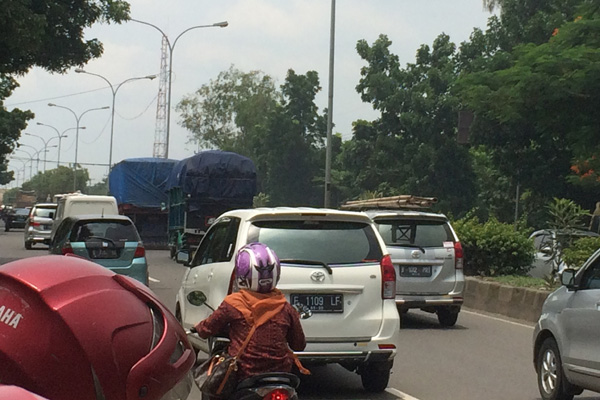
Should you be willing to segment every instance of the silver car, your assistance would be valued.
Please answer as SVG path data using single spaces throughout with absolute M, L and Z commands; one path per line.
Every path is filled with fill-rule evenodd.
M 542 308 L 542 312 L 534 331 L 533 342 L 533 359 L 538 378 L 538 387 L 543 400 L 570 400 L 584 389 L 600 392 L 600 347 L 599 343 L 600 327 L 600 248 L 590 257 L 578 271 L 568 268 L 561 273 L 562 286 L 548 296 Z
M 533 240 L 535 251 L 535 257 L 532 263 L 532 267 L 529 272 L 529 275 L 536 278 L 545 278 L 549 276 L 554 276 L 568 266 L 562 260 L 562 249 L 581 238 L 588 237 L 600 237 L 598 233 L 582 230 L 570 230 L 560 231 L 552 229 L 546 229 L 533 232 L 529 238 Z
M 397 280 L 395 301 L 401 314 L 415 308 L 437 314 L 439 323 L 443 326 L 452 326 L 456 323 L 463 301 L 464 282 L 463 263 L 463 252 L 461 244 L 447 217 L 442 214 L 418 211 L 398 210 L 370 210 L 366 212 L 376 224 L 390 254 L 395 267 Z
M 31 249 L 34 244 L 38 243 L 49 244 L 54 214 L 56 213 L 57 204 L 51 203 L 40 203 L 33 206 L 25 225 L 24 230 L 24 245 L 27 250 Z

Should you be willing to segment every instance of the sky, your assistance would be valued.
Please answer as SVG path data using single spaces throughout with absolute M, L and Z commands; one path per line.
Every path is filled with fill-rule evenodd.
M 217 2 L 200 0 L 130 0 L 132 18 L 152 24 L 161 29 L 173 43 L 180 34 L 190 27 L 227 21 L 229 26 L 193 29 L 180 36 L 173 48 L 171 121 L 168 158 L 179 160 L 193 155 L 199 149 L 190 141 L 190 132 L 180 126 L 176 105 L 184 96 L 191 94 L 232 66 L 244 72 L 259 71 L 271 76 L 278 86 L 283 84 L 288 70 L 293 69 L 298 75 L 313 70 L 318 72 L 322 89 L 316 100 L 320 113 L 328 105 L 331 14 L 331 0 L 221 0 Z M 334 133 L 340 133 L 345 141 L 350 139 L 352 122 L 359 119 L 374 120 L 378 115 L 369 104 L 363 103 L 355 89 L 360 79 L 360 68 L 366 65 L 356 52 L 356 44 L 361 38 L 371 44 L 383 33 L 393 42 L 390 51 L 398 56 L 402 66 L 414 62 L 417 49 L 423 44 L 430 45 L 439 34 L 446 33 L 456 45 L 468 39 L 475 27 L 485 29 L 490 13 L 484 9 L 482 0 L 336 0 L 335 23 L 333 113 Z M 19 142 L 24 145 L 8 166 L 19 171 L 20 180 L 29 178 L 31 157 L 39 151 L 41 162 L 33 162 L 31 172 L 44 171 L 44 154 L 48 171 L 58 164 L 58 131 L 67 136 L 61 140 L 60 165 L 74 163 L 77 146 L 77 161 L 89 170 L 92 185 L 107 175 L 110 156 L 111 109 L 87 111 L 112 105 L 113 95 L 109 85 L 99 77 L 70 70 L 64 74 L 51 74 L 37 67 L 18 79 L 20 86 L 5 102 L 7 109 L 28 109 L 35 113 Z M 85 39 L 98 38 L 104 45 L 103 55 L 84 66 L 83 70 L 104 76 L 115 88 L 124 80 L 160 74 L 162 34 L 154 27 L 130 21 L 122 24 L 97 24 L 85 31 Z M 155 139 L 159 78 L 130 80 L 118 88 L 115 98 L 112 159 L 113 165 L 126 158 L 152 157 Z M 81 128 L 76 147 L 77 117 Z M 49 102 L 69 109 L 49 107 Z M 14 180 L 8 187 L 17 186 Z

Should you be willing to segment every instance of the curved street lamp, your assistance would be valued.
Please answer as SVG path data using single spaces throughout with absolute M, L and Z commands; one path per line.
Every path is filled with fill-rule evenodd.
M 40 160 L 39 153 L 45 150 L 44 148 L 39 149 L 39 150 L 32 146 L 26 144 L 18 143 L 17 143 L 19 147 L 27 147 L 33 149 L 36 155 L 35 157 L 36 163 L 36 173 L 39 173 L 39 162 Z
M 114 129 L 115 103 L 116 95 L 120 87 L 124 84 L 131 81 L 147 79 L 151 80 L 155 79 L 158 75 L 149 75 L 141 77 L 135 77 L 127 79 L 118 84 L 115 89 L 109 80 L 103 76 L 99 74 L 86 71 L 80 68 L 75 69 L 75 73 L 82 73 L 95 76 L 100 78 L 107 82 L 112 92 L 112 99 L 111 122 L 110 142 L 109 157 L 109 173 L 110 173 L 112 166 L 113 139 Z
M 46 124 L 38 122 L 36 124 L 41 126 L 45 126 L 53 129 L 56 133 L 59 141 L 58 146 L 58 152 L 57 167 L 61 166 L 60 165 L 60 161 L 61 145 L 62 139 L 68 137 L 65 133 L 70 130 L 78 129 L 76 128 L 69 128 L 65 130 L 61 133 L 58 130 L 58 129 L 53 126 Z M 79 127 L 79 129 L 86 129 L 86 127 Z
M 48 103 L 48 106 L 52 107 L 56 107 L 66 109 L 72 113 L 76 120 L 76 134 L 75 149 L 74 172 L 74 186 L 73 190 L 76 191 L 77 183 L 77 177 L 76 173 L 77 169 L 78 144 L 79 132 L 80 126 L 79 128 L 81 118 L 87 113 L 93 111 L 97 110 L 101 110 L 111 108 L 107 106 L 102 107 L 89 109 L 85 111 L 78 115 L 70 108 L 65 106 L 57 105 L 53 103 Z
M 35 134 L 24 132 L 23 133 L 23 134 L 29 136 L 36 137 L 43 141 L 44 145 L 44 158 L 43 171 L 46 172 L 47 150 L 48 146 L 48 145 L 51 140 L 56 139 L 56 137 L 53 137 L 47 140 L 40 136 Z M 52 147 L 58 147 L 56 146 L 49 146 Z
M 13 151 L 13 152 L 18 151 L 22 152 L 26 154 L 30 157 L 30 181 L 33 175 L 32 174 L 32 173 L 33 155 L 28 152 L 24 150 L 19 148 L 15 148 Z
M 202 28 L 217 27 L 224 28 L 228 26 L 228 21 L 219 22 L 207 25 L 197 25 L 186 29 L 178 35 L 172 43 L 169 40 L 168 36 L 158 27 L 150 23 L 135 19 L 130 19 L 131 21 L 150 26 L 159 31 L 165 40 L 169 49 L 168 93 L 167 104 L 167 131 L 165 147 L 165 153 L 164 158 L 168 158 L 169 149 L 170 127 L 171 99 L 172 77 L 172 72 L 173 52 L 178 39 L 183 35 L 191 30 Z

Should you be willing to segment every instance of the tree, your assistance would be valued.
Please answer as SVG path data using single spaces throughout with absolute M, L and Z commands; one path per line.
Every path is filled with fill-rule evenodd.
M 324 139 L 326 135 L 326 116 L 318 114 L 318 108 L 314 101 L 317 93 L 321 90 L 318 75 L 315 71 L 309 71 L 304 75 L 297 75 L 293 70 L 289 70 L 285 82 L 281 87 L 282 101 L 271 114 L 269 129 L 264 139 L 262 148 L 266 172 L 265 189 L 273 205 L 316 205 L 321 203 L 322 188 L 317 185 L 318 177 L 324 176 L 325 155 L 324 150 Z
M 231 66 L 229 70 L 221 72 L 215 80 L 211 80 L 209 84 L 204 85 L 193 94 L 187 96 L 177 105 L 177 109 L 181 114 L 181 125 L 191 132 L 190 140 L 196 142 L 203 148 L 217 148 L 223 150 L 237 152 L 253 158 L 253 150 L 256 146 L 256 138 L 261 136 L 266 130 L 268 125 L 268 118 L 281 96 L 277 91 L 271 77 L 259 71 L 243 72 Z
M 21 186 L 23 190 L 35 190 L 39 202 L 48 201 L 52 199 L 55 194 L 69 193 L 73 191 L 74 170 L 64 166 L 60 166 L 54 169 L 39 173 Z M 77 186 L 75 189 L 84 193 L 88 192 L 86 182 L 89 182 L 89 174 L 87 169 L 78 168 L 76 171 L 77 175 Z
M 13 179 L 12 171 L 7 171 L 7 155 L 13 151 L 21 131 L 25 129 L 27 120 L 34 118 L 32 112 L 15 109 L 8 113 L 3 102 L 18 85 L 15 77 L 27 73 L 31 67 L 38 66 L 52 72 L 64 72 L 70 67 L 83 65 L 91 59 L 99 57 L 102 53 L 102 45 L 97 39 L 83 40 L 83 29 L 97 22 L 118 23 L 128 19 L 129 4 L 121 0 L 49 0 L 47 1 L 3 1 L 0 10 L 0 184 L 6 184 Z
M 439 35 L 431 47 L 422 44 L 416 55 L 416 62 L 407 64 L 406 68 L 401 68 L 397 56 L 389 52 L 391 41 L 382 34 L 370 47 L 363 39 L 357 43 L 357 53 L 369 64 L 361 69 L 361 78 L 356 88 L 364 102 L 369 102 L 382 114 L 376 121 L 355 123 L 351 143 L 345 143 L 340 157 L 341 168 L 349 170 L 344 186 L 355 188 L 355 196 L 364 191 L 379 191 L 384 195 L 399 194 L 408 194 L 438 197 L 440 208 L 460 213 L 468 210 L 475 196 L 473 174 L 467 150 L 456 143 L 456 131 L 459 100 L 450 94 L 450 88 L 456 78 L 455 46 L 447 35 Z
M 228 70 L 220 73 L 217 78 L 180 102 L 177 109 L 181 112 L 183 126 L 192 132 L 192 141 L 196 141 L 203 147 L 236 152 L 252 159 L 256 165 L 260 189 L 273 205 L 302 205 L 317 204 L 318 177 L 324 175 L 321 168 L 324 164 L 323 139 L 326 132 L 326 120 L 319 112 L 313 100 L 320 89 L 317 72 L 310 71 L 303 75 L 296 74 L 293 70 L 289 70 L 285 82 L 278 91 L 271 77 L 259 71 L 245 73 L 232 67 Z
M 503 63 L 495 63 L 499 68 L 487 69 L 465 74 L 456 85 L 457 93 L 467 107 L 476 113 L 476 121 L 472 129 L 474 142 L 488 147 L 495 163 L 505 174 L 548 199 L 554 197 L 573 197 L 575 189 L 566 179 L 573 167 L 600 155 L 600 117 L 597 112 L 600 102 L 600 16 L 597 6 L 580 9 L 581 15 L 562 25 L 552 33 L 548 33 L 546 42 L 541 44 L 530 43 L 516 46 L 510 55 L 498 54 L 491 58 L 503 58 Z

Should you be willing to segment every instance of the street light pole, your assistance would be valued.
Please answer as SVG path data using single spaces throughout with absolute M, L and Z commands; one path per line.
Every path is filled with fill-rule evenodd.
M 20 151 L 26 154 L 30 157 L 30 181 L 32 178 L 32 169 L 33 159 L 33 155 L 32 155 L 28 152 L 22 149 L 18 148 L 17 148 L 13 150 L 16 151 Z
M 89 109 L 83 112 L 78 116 L 73 110 L 65 106 L 57 105 L 53 103 L 48 103 L 48 106 L 52 107 L 56 107 L 66 109 L 72 113 L 76 120 L 76 133 L 75 150 L 74 173 L 74 186 L 73 191 L 76 191 L 77 183 L 77 176 L 76 174 L 77 170 L 78 142 L 80 125 L 80 121 L 83 116 L 84 115 L 89 112 L 97 110 L 101 110 L 111 108 L 108 106 L 101 107 L 99 108 L 95 108 Z
M 73 130 L 77 128 L 69 128 L 65 130 L 61 133 L 58 130 L 58 129 L 53 126 L 46 124 L 38 122 L 36 124 L 41 126 L 45 126 L 53 129 L 56 133 L 59 141 L 58 144 L 58 150 L 57 169 L 60 165 L 60 161 L 61 145 L 62 139 L 68 137 L 65 133 L 70 130 Z M 85 127 L 81 127 L 78 129 L 86 129 Z
M 179 38 L 191 30 L 202 28 L 215 27 L 219 27 L 224 28 L 228 26 L 228 22 L 226 21 L 215 23 L 208 25 L 199 25 L 188 28 L 179 34 L 172 43 L 172 45 L 167 35 L 158 27 L 150 23 L 134 19 L 130 21 L 136 22 L 153 27 L 154 28 L 159 31 L 167 43 L 169 50 L 169 63 L 167 104 L 167 134 L 165 146 L 165 158 L 168 158 L 169 149 L 170 129 L 171 98 L 172 80 L 172 72 L 173 52 L 176 44 Z
M 325 176 L 324 207 L 330 207 L 331 203 L 331 176 L 332 142 L 333 114 L 334 64 L 335 27 L 335 0 L 331 0 L 331 12 L 330 35 L 329 79 L 328 93 L 327 128 L 326 155 Z
M 136 77 L 130 78 L 118 84 L 115 89 L 109 80 L 103 76 L 99 74 L 86 71 L 80 68 L 75 69 L 75 73 L 82 73 L 95 76 L 100 78 L 107 82 L 111 90 L 112 94 L 111 126 L 110 140 L 109 159 L 109 175 L 112 167 L 113 138 L 114 132 L 114 125 L 115 105 L 116 95 L 120 87 L 127 82 L 138 80 L 146 79 L 153 80 L 158 75 L 149 75 L 141 77 Z
M 20 143 L 18 143 L 18 146 L 21 147 L 28 147 L 34 150 L 34 151 L 36 155 L 36 174 L 39 173 L 39 163 L 40 159 L 39 158 L 39 153 L 45 148 L 39 149 L 39 150 L 32 146 Z
M 54 137 L 47 140 L 40 136 L 35 134 L 24 132 L 24 135 L 35 137 L 36 137 L 43 141 L 44 145 L 44 158 L 43 171 L 46 172 L 47 150 L 49 142 L 54 139 Z

